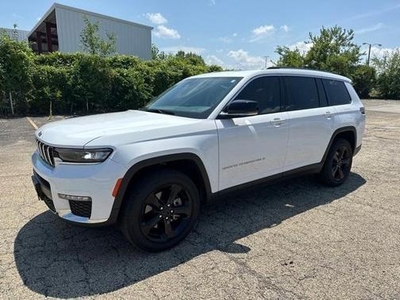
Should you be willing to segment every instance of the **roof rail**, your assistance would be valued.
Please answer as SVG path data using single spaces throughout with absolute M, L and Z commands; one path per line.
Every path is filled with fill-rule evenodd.
M 267 70 L 270 69 L 270 70 L 277 69 L 295 70 L 303 70 L 317 72 L 329 74 L 337 75 L 348 78 L 347 77 L 331 71 L 322 70 L 312 69 L 314 68 L 300 67 L 287 67 L 271 66 L 273 67 L 268 67 Z
M 266 68 L 269 69 L 291 69 L 306 70 L 315 70 L 307 67 L 285 67 L 273 66 L 271 67 Z

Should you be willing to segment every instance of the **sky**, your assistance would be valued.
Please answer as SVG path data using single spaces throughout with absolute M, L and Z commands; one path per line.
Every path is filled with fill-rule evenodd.
M 329 1 L 305 0 L 301 1 L 287 0 L 276 1 L 260 0 L 152 0 L 132 1 L 124 0 L 57 0 L 58 3 L 134 22 L 152 26 L 152 43 L 165 53 L 175 53 L 180 50 L 201 55 L 208 64 L 217 64 L 229 69 L 259 69 L 271 66 L 279 58 L 275 51 L 277 46 L 297 47 L 305 53 L 310 45 L 303 43 L 309 39 L 309 33 L 317 35 L 322 27 L 328 28 L 337 25 L 343 28 L 355 30 L 354 42 L 360 45 L 367 43 L 372 44 L 371 56 L 387 53 L 400 46 L 400 0 L 361 1 L 341 0 Z M 0 5 L 0 28 L 11 28 L 17 23 L 18 29 L 31 30 L 38 21 L 52 5 L 54 1 L 44 0 L 37 1 L 27 0 L 1 0 Z M 361 49 L 367 53 L 368 45 L 363 45 Z

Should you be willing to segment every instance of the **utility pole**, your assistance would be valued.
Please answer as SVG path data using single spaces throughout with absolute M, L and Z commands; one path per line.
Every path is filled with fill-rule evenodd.
M 13 27 L 12 38 L 16 41 L 18 42 L 19 40 L 19 35 L 17 27 L 17 24 L 14 24 Z
M 378 43 L 377 44 L 365 43 L 367 42 L 363 43 L 363 45 L 368 45 L 368 52 L 367 61 L 366 63 L 369 67 L 370 61 L 371 47 L 375 45 L 379 46 L 380 47 L 383 45 Z
M 11 114 L 14 115 L 14 108 L 13 103 L 12 94 L 10 91 L 9 94 L 10 102 Z
M 268 65 L 268 60 L 269 56 L 264 56 L 265 60 L 265 64 L 264 68 L 267 69 Z

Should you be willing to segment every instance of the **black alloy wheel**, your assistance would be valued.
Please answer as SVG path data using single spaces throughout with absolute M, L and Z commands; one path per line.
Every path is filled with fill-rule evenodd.
M 351 159 L 350 152 L 346 146 L 342 146 L 338 148 L 333 157 L 332 164 L 332 176 L 334 179 L 339 181 L 346 177 L 346 176 L 350 171 L 350 167 Z
M 178 236 L 183 233 L 189 224 L 193 211 L 192 205 L 193 201 L 191 196 L 184 186 L 176 184 L 168 184 L 153 191 L 152 191 L 144 201 L 141 212 L 140 221 L 140 230 L 145 237 L 151 241 L 158 242 L 166 242 Z
M 152 252 L 163 251 L 176 245 L 184 239 L 190 232 L 194 226 L 198 218 L 200 207 L 200 202 L 199 193 L 196 186 L 189 177 L 179 171 L 168 169 L 160 169 L 152 172 L 143 174 L 140 180 L 134 183 L 132 188 L 122 208 L 120 223 L 121 230 L 129 241 L 140 249 Z
M 351 168 L 352 164 L 353 153 L 352 148 L 349 142 L 345 139 L 339 138 L 334 141 L 329 151 L 327 156 L 322 170 L 319 175 L 320 178 L 324 184 L 334 187 L 343 184 L 347 179 L 350 173 Z

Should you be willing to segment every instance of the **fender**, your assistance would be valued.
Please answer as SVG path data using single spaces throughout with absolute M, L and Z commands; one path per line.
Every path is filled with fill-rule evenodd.
M 352 132 L 354 135 L 354 142 L 355 143 L 351 144 L 353 151 L 353 156 L 357 153 L 359 149 L 357 150 L 356 146 L 357 136 L 357 132 L 355 127 L 350 126 L 346 126 L 338 129 L 333 133 L 326 149 L 320 164 L 322 169 L 323 166 L 325 162 L 326 158 L 333 143 L 339 134 L 346 132 Z
M 116 222 L 118 218 L 119 212 L 130 183 L 133 177 L 140 171 L 148 167 L 171 163 L 171 162 L 185 160 L 189 160 L 195 163 L 200 172 L 203 182 L 205 189 L 205 194 L 207 202 L 212 197 L 211 188 L 209 178 L 207 172 L 203 163 L 201 159 L 196 155 L 192 153 L 180 153 L 178 154 L 174 154 L 147 159 L 139 162 L 131 167 L 125 174 L 122 180 L 120 187 L 116 196 L 114 202 L 110 216 L 106 223 L 108 224 L 112 224 Z

